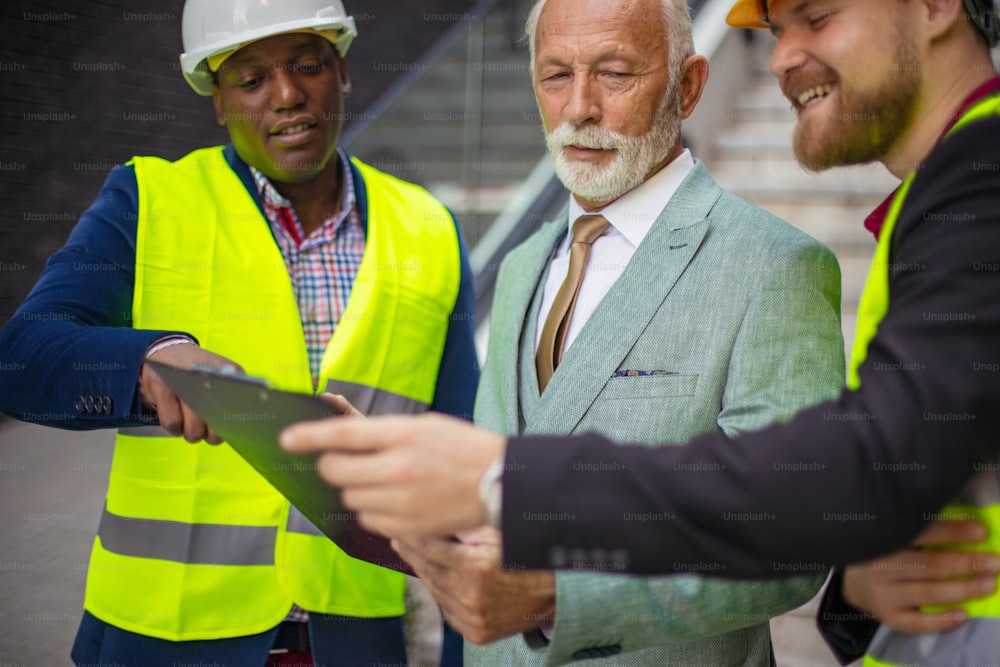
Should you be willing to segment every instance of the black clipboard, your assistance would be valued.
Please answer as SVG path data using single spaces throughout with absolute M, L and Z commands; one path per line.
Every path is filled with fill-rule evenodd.
M 357 523 L 356 515 L 341 504 L 339 490 L 323 481 L 316 471 L 317 454 L 291 454 L 280 448 L 278 438 L 281 431 L 292 423 L 336 416 L 331 407 L 318 396 L 284 391 L 272 388 L 262 379 L 207 368 L 183 369 L 153 361 L 146 361 L 180 399 L 191 407 L 195 413 L 324 534 L 350 556 L 379 566 L 413 575 L 412 569 L 391 547 L 388 539 L 365 530 Z

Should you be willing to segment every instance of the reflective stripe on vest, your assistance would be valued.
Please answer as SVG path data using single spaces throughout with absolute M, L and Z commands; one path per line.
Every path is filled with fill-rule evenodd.
M 269 526 L 241 526 L 218 524 L 195 524 L 171 521 L 129 518 L 110 513 L 105 506 L 98 531 L 103 548 L 116 554 L 142 558 L 153 558 L 191 564 L 242 565 L 273 565 L 277 528 Z
M 868 648 L 864 661 L 865 667 L 952 667 L 996 664 L 1000 651 L 1000 593 L 949 607 L 924 607 L 923 611 L 936 612 L 961 606 L 969 615 L 971 620 L 958 629 L 947 633 L 915 635 L 904 634 L 881 625 Z M 889 307 L 890 251 L 896 223 L 915 176 L 912 172 L 905 180 L 891 203 L 859 304 L 857 324 L 848 376 L 848 388 L 855 390 L 862 384 L 858 372 L 867 355 L 868 348 Z M 970 480 L 957 498 L 939 513 L 942 518 L 975 519 L 988 527 L 988 537 L 984 542 L 971 545 L 949 545 L 949 549 L 1000 552 L 1000 475 L 996 472 L 1000 467 L 991 464 Z M 1000 115 L 1000 95 L 982 99 L 965 113 L 948 134 L 976 120 Z
M 292 504 L 289 509 L 286 525 L 286 531 L 291 532 L 324 537 L 326 536 L 321 531 Z
M 879 627 L 869 647 L 869 654 L 864 657 L 863 667 L 973 667 L 997 665 L 1000 654 L 1000 618 L 973 618 L 958 629 L 945 633 L 918 635 L 901 635 L 884 626 Z M 898 641 L 904 637 L 907 641 Z
M 847 385 L 849 389 L 856 390 L 861 386 L 858 370 L 867 357 L 868 347 L 888 309 L 890 241 L 901 209 L 916 174 L 912 172 L 900 186 L 891 204 L 879 236 L 879 240 L 859 302 L 855 333 L 848 370 Z
M 395 616 L 403 614 L 404 575 L 350 558 L 320 533 L 228 446 L 190 445 L 155 426 L 121 429 L 115 447 L 105 513 L 91 556 L 85 606 L 92 614 L 124 630 L 175 641 L 242 636 L 271 629 L 284 618 L 293 601 L 310 611 L 366 617 Z M 265 377 L 278 388 L 309 392 L 312 385 L 298 308 L 284 261 L 255 202 L 226 161 L 220 148 L 198 150 L 173 164 L 153 157 L 133 160 L 139 192 L 133 324 L 136 328 L 186 332 L 196 337 L 203 347 L 239 362 L 250 375 Z M 349 303 L 324 356 L 319 386 L 334 386 L 347 396 L 368 395 L 372 406 L 422 412 L 433 400 L 440 361 L 460 278 L 459 244 L 452 216 L 426 192 L 357 163 L 368 193 L 366 249 Z

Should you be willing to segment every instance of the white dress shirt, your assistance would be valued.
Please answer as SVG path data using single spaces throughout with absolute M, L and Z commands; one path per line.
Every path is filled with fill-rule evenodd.
M 641 185 L 611 203 L 601 211 L 585 212 L 571 195 L 568 213 L 568 234 L 559 245 L 551 262 L 545 285 L 536 328 L 535 345 L 536 352 L 543 327 L 556 295 L 568 272 L 572 224 L 578 217 L 589 213 L 603 215 L 610 224 L 608 230 L 593 243 L 566 338 L 564 351 L 569 348 L 598 305 L 624 271 L 636 250 L 683 181 L 696 166 L 689 150 L 685 149 L 679 156 Z

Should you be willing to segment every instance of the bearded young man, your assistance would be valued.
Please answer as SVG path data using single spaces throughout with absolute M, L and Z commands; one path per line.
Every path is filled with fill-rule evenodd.
M 654 443 L 717 430 L 733 435 L 786 418 L 798 408 L 832 396 L 842 381 L 842 341 L 839 322 L 839 270 L 827 248 L 773 216 L 723 192 L 680 142 L 680 123 L 694 111 L 708 75 L 706 58 L 694 55 L 687 4 L 676 0 L 550 0 L 536 4 L 528 22 L 533 84 L 556 172 L 571 193 L 568 216 L 547 224 L 505 259 L 498 276 L 489 347 L 474 414 L 479 425 L 505 434 L 599 432 L 614 438 Z M 452 625 L 479 646 L 465 645 L 468 665 L 562 664 L 603 657 L 603 663 L 772 665 L 773 657 L 767 620 L 807 602 L 824 580 L 823 569 L 782 581 L 749 584 L 699 581 L 693 578 L 620 577 L 610 581 L 600 575 L 505 572 L 494 567 L 500 555 L 492 535 L 478 533 L 461 544 L 444 539 L 401 543 L 399 549 L 435 596 Z M 586 241 L 571 242 L 583 224 L 595 225 Z M 579 253 L 589 243 L 589 259 Z

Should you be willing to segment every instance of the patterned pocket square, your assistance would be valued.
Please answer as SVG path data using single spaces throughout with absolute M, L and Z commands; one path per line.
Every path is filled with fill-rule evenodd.
M 677 372 L 661 370 L 619 370 L 614 373 L 613 377 L 617 378 L 624 377 L 639 377 L 654 376 L 677 375 Z

